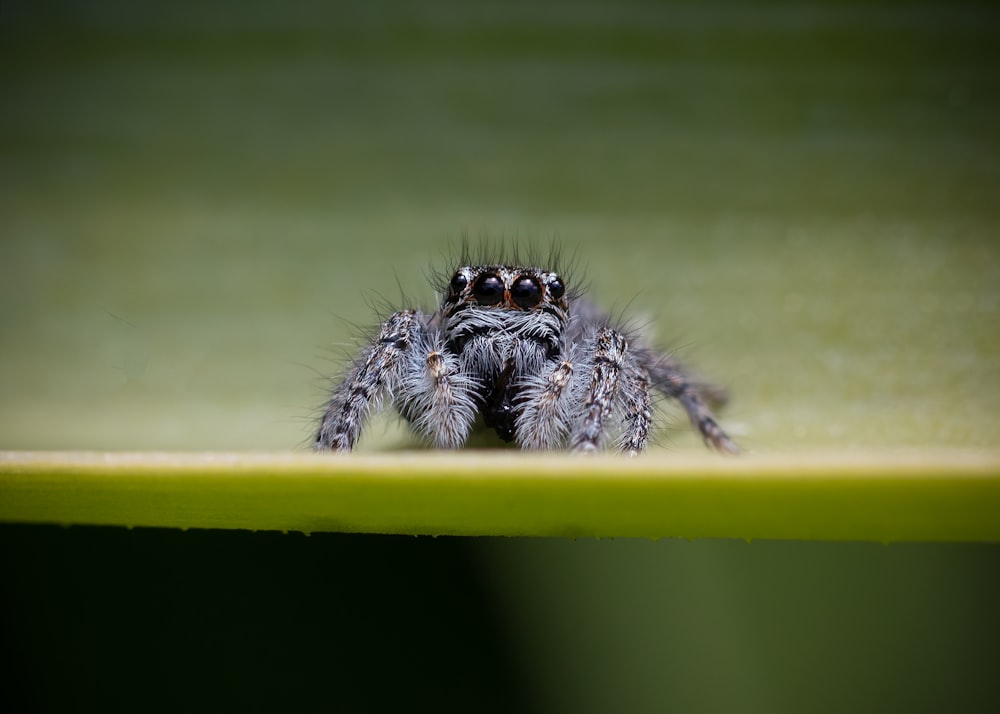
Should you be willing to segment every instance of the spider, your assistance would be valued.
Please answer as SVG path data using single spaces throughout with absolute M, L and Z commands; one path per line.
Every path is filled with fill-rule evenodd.
M 548 269 L 511 264 L 465 264 L 450 274 L 439 308 L 430 315 L 413 308 L 396 311 L 381 324 L 374 339 L 365 347 L 328 398 L 315 439 L 315 449 L 348 452 L 355 446 L 367 419 L 387 398 L 413 429 L 439 449 L 463 447 L 476 424 L 494 430 L 499 438 L 528 450 L 568 449 L 577 452 L 596 452 L 612 443 L 619 451 L 635 456 L 647 446 L 653 421 L 652 392 L 678 400 L 707 445 L 727 454 L 739 449 L 718 424 L 706 401 L 721 405 L 726 400 L 722 389 L 694 381 L 677 362 L 612 323 L 610 317 L 569 287 L 559 273 Z

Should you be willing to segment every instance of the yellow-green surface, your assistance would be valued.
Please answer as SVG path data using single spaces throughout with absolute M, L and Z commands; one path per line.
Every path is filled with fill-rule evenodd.
M 379 457 L 335 456 L 19 453 L 0 453 L 0 521 L 45 523 L 220 528 L 314 532 L 359 532 L 440 535 L 482 535 L 596 537 L 792 539 L 898 541 L 1000 541 L 1000 455 L 994 453 L 922 452 L 873 457 L 816 456 L 812 460 L 747 456 L 739 460 L 659 458 L 628 461 L 606 458 L 405 454 Z

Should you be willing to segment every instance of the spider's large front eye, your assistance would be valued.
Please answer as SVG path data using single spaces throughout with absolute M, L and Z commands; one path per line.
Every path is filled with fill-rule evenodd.
M 453 295 L 458 295 L 464 290 L 468 283 L 467 277 L 462 272 L 457 272 L 452 278 L 450 282 L 450 288 Z
M 475 282 L 473 288 L 473 294 L 480 305 L 495 305 L 503 300 L 504 292 L 504 286 L 500 278 L 492 274 L 482 274 Z
M 542 295 L 541 287 L 535 278 L 528 276 L 521 276 L 514 281 L 511 290 L 511 296 L 515 304 L 522 308 L 527 309 L 534 307 L 541 301 Z
M 562 280 L 558 277 L 554 277 L 547 285 L 549 293 L 554 299 L 559 299 L 565 294 L 565 286 Z

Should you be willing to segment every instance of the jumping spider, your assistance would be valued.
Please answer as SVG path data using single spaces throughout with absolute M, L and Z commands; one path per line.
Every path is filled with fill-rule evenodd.
M 705 400 L 720 404 L 725 400 L 721 389 L 694 381 L 673 359 L 612 325 L 609 317 L 573 292 L 555 271 L 515 265 L 463 265 L 451 275 L 438 310 L 430 315 L 414 309 L 399 310 L 382 323 L 374 340 L 364 348 L 326 404 L 315 442 L 316 450 L 350 451 L 356 444 L 369 413 L 377 410 L 386 396 L 414 430 L 441 449 L 462 447 L 479 417 L 502 439 L 529 450 L 566 449 L 582 452 L 598 451 L 614 434 L 616 448 L 634 456 L 646 447 L 653 418 L 652 389 L 680 402 L 706 444 L 721 452 L 735 453 L 739 450 L 718 424 Z

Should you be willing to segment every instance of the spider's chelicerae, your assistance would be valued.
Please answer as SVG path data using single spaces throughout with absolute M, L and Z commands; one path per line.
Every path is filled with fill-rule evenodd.
M 432 315 L 413 309 L 400 310 L 388 317 L 333 391 L 325 407 L 315 442 L 316 450 L 350 451 L 355 445 L 370 414 L 387 398 L 414 429 L 438 448 L 462 447 L 478 420 L 505 441 L 513 441 L 527 450 L 567 449 L 582 452 L 598 451 L 611 442 L 625 454 L 635 455 L 646 447 L 653 421 L 652 395 L 657 392 L 677 400 L 707 444 L 724 453 L 739 450 L 719 425 L 705 401 L 723 403 L 723 390 L 693 380 L 671 357 L 655 350 L 641 338 L 615 327 L 608 316 L 573 291 L 555 271 L 533 267 L 491 264 L 459 266 L 444 289 L 440 307 Z

